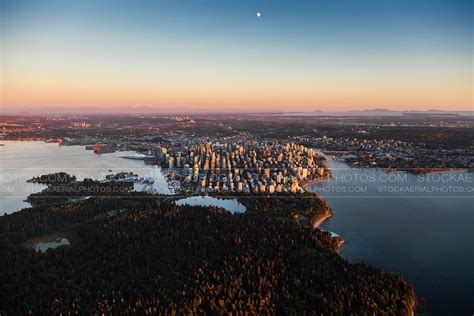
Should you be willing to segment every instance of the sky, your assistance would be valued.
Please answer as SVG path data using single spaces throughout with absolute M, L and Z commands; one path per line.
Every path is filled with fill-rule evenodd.
M 99 108 L 146 107 L 171 110 L 178 109 L 229 111 L 338 111 L 383 108 L 395 110 L 473 110 L 473 0 L 135 0 L 0 0 L 1 69 L 1 109 L 6 110 L 27 107 Z

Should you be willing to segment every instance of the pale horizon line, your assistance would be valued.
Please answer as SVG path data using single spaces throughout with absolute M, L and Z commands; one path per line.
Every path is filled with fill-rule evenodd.
M 474 115 L 474 109 L 460 109 L 454 110 L 430 108 L 426 109 L 410 109 L 402 110 L 385 107 L 381 108 L 368 108 L 340 110 L 321 110 L 317 109 L 307 110 L 298 110 L 288 111 L 277 109 L 264 109 L 260 110 L 240 109 L 217 109 L 213 108 L 199 109 L 183 107 L 172 108 L 168 107 L 138 106 L 96 107 L 92 106 L 78 107 L 55 106 L 47 107 L 2 107 L 0 109 L 0 115 L 8 116 L 13 115 L 60 115 L 117 114 L 115 115 L 127 114 L 170 115 L 177 114 L 181 115 L 190 114 L 251 114 L 259 113 L 270 114 L 328 114 L 363 113 L 390 113 L 394 114 L 409 113 L 459 113 L 470 114 Z

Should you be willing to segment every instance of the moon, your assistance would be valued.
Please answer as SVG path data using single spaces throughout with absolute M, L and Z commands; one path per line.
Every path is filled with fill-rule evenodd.
M 257 13 L 256 14 L 259 19 L 261 16 L 261 12 L 257 11 Z

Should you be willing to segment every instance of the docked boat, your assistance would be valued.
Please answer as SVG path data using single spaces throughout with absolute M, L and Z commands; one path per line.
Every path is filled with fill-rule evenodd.
M 154 180 L 150 178 L 146 178 L 142 180 L 141 183 L 146 185 L 150 185 L 154 184 Z
M 94 153 L 99 154 L 110 153 L 115 152 L 115 148 L 114 147 L 109 145 L 105 145 L 97 144 L 94 148 Z

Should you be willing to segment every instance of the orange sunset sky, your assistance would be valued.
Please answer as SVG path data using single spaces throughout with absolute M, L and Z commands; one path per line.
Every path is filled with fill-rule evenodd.
M 27 107 L 93 107 L 108 108 L 145 106 L 169 109 L 184 107 L 195 110 L 292 111 L 330 111 L 379 108 L 398 110 L 472 110 L 473 99 L 472 64 L 472 12 L 466 12 L 466 2 L 434 4 L 418 0 L 410 4 L 405 1 L 368 1 L 350 5 L 348 1 L 335 1 L 330 5 L 312 1 L 263 3 L 228 1 L 208 1 L 199 2 L 141 1 L 98 2 L 30 1 L 2 1 L 1 108 L 5 110 Z

